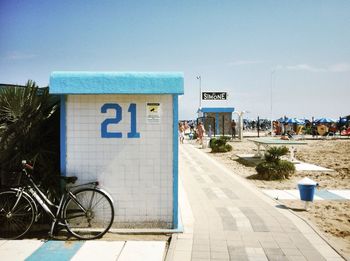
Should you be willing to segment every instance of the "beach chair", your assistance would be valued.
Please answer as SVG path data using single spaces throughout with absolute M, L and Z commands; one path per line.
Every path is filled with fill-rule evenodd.
M 322 124 L 322 125 L 317 126 L 317 131 L 320 136 L 325 136 L 328 132 L 328 127 Z
M 342 131 L 341 134 L 341 136 L 346 136 L 350 137 L 350 127 L 346 128 L 348 129 Z

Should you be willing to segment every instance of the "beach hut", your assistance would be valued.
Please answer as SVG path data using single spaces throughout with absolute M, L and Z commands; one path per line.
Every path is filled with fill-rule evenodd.
M 212 129 L 215 129 L 215 134 L 218 135 L 226 135 L 231 134 L 231 129 L 232 113 L 234 112 L 234 108 L 232 107 L 202 107 L 204 108 L 199 108 L 197 112 L 198 114 L 198 118 L 201 118 L 204 123 L 204 126 L 207 133 L 209 129 L 209 124 L 215 124 L 215 126 L 211 126 Z M 209 123 L 208 119 L 212 119 L 214 120 Z
M 182 73 L 148 73 L 126 72 L 52 72 L 50 79 L 50 93 L 61 95 L 61 171 L 63 175 L 78 177 L 78 182 L 83 183 L 96 180 L 109 192 L 114 200 L 115 208 L 115 222 L 114 227 L 127 228 L 148 228 L 177 229 L 179 225 L 178 212 L 178 96 L 184 93 L 184 82 Z

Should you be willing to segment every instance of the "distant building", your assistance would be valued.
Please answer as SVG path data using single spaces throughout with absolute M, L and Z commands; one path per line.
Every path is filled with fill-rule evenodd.
M 204 108 L 199 108 L 197 112 L 198 114 L 198 120 L 203 122 L 204 123 L 204 127 L 207 133 L 208 133 L 210 124 L 212 132 L 218 135 L 226 135 L 231 134 L 231 129 L 232 113 L 234 112 L 234 108 L 232 107 L 202 107 Z

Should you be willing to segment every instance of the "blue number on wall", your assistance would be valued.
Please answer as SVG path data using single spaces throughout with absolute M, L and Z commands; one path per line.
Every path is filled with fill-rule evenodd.
M 108 118 L 101 123 L 101 137 L 104 138 L 122 138 L 122 133 L 120 132 L 109 132 L 108 129 L 108 125 L 111 124 L 118 124 L 122 119 L 122 108 L 119 104 L 107 103 L 101 107 L 101 113 L 106 113 L 108 109 L 112 109 L 115 110 L 116 114 L 114 118 Z M 132 103 L 129 107 L 128 112 L 132 113 L 131 114 L 131 131 L 127 133 L 127 137 L 130 138 L 140 138 L 140 134 L 137 130 L 136 113 L 136 104 Z
M 132 103 L 133 104 L 130 104 L 128 111 L 129 112 L 131 113 L 131 133 L 130 131 L 127 135 L 128 138 L 140 138 L 140 134 L 141 133 L 137 132 L 136 119 L 136 104 Z
M 101 127 L 101 137 L 104 138 L 122 138 L 122 133 L 120 132 L 108 132 L 108 128 L 107 130 L 109 124 L 118 124 L 122 119 L 122 109 L 120 105 L 118 104 L 105 103 L 101 108 L 101 113 L 106 113 L 108 109 L 112 109 L 115 110 L 116 114 L 114 118 L 108 118 L 102 122 Z

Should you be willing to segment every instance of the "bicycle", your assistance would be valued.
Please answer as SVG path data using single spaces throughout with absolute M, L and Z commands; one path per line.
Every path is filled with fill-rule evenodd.
M 9 239 L 16 239 L 21 237 L 27 233 L 34 223 L 38 221 L 40 214 L 38 206 L 39 204 L 52 220 L 49 236 L 54 238 L 54 232 L 59 228 L 66 228 L 67 231 L 78 239 L 88 240 L 102 237 L 109 230 L 113 223 L 114 217 L 114 208 L 112 198 L 102 189 L 98 187 L 98 182 L 92 182 L 67 188 L 61 197 L 58 204 L 53 203 L 40 189 L 38 185 L 34 182 L 33 176 L 27 170 L 34 170 L 33 166 L 29 164 L 24 160 L 22 163 L 21 177 L 25 177 L 27 181 L 25 185 L 17 187 L 12 187 L 5 191 L 0 192 L 0 238 Z M 75 177 L 62 177 L 68 183 L 73 183 L 78 179 Z

